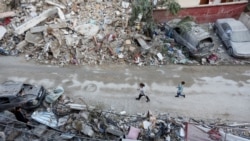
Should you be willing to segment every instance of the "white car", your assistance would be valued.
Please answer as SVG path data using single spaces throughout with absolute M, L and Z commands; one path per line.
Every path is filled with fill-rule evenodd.
M 250 58 L 250 33 L 248 29 L 241 21 L 233 19 L 234 18 L 226 18 L 224 19 L 217 19 L 217 20 L 214 25 L 214 28 L 216 33 L 221 39 L 227 50 L 228 54 L 234 57 L 245 58 Z

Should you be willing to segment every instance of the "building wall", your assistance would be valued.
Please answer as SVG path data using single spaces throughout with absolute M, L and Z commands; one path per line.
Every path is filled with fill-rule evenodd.
M 176 2 L 178 2 L 181 6 L 183 8 L 189 7 L 193 7 L 205 4 L 218 4 L 222 3 L 235 2 L 245 2 L 243 1 L 247 2 L 249 0 L 176 0 Z
M 227 3 L 215 5 L 201 5 L 196 7 L 192 7 L 182 8 L 176 16 L 171 14 L 164 9 L 162 9 L 154 10 L 153 15 L 155 21 L 159 23 L 166 22 L 169 20 L 176 18 L 183 18 L 187 16 L 192 16 L 197 23 L 203 23 L 214 22 L 217 20 L 215 19 L 224 18 L 234 18 L 239 19 L 240 15 L 247 5 L 247 2 L 235 2 L 231 3 Z
M 198 6 L 200 2 L 200 0 L 176 0 L 176 2 L 178 2 L 181 6 L 182 7 L 189 7 Z

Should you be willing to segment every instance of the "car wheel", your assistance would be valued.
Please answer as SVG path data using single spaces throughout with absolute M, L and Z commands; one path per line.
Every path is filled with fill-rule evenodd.
M 231 47 L 229 47 L 227 51 L 230 56 L 234 56 L 233 53 L 233 48 Z

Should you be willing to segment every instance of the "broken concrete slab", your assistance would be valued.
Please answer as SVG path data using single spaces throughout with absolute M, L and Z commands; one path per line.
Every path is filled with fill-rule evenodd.
M 15 11 L 7 11 L 9 12 L 0 13 L 0 19 L 8 17 L 14 17 L 16 15 Z
M 142 140 L 138 140 L 128 139 L 122 139 L 122 141 L 140 141 Z
M 94 106 L 90 106 L 78 104 L 73 103 L 69 103 L 65 105 L 69 106 L 71 109 L 80 110 L 88 110 L 86 109 L 91 110 L 95 109 L 95 107 Z
M 5 141 L 6 139 L 5 133 L 4 132 L 0 132 L 0 139 L 1 141 Z
M 82 24 L 84 25 L 79 25 L 73 29 L 75 30 L 75 31 L 83 35 L 88 38 L 91 38 L 97 34 L 99 30 L 99 26 L 91 24 Z
M 2 39 L 7 31 L 6 28 L 0 25 L 0 41 Z
M 66 45 L 69 46 L 75 46 L 79 43 L 79 39 L 77 35 L 73 34 L 74 35 L 65 35 Z
M 35 26 L 49 17 L 50 17 L 56 14 L 58 11 L 56 7 L 49 9 L 45 11 L 38 16 L 35 17 L 28 21 L 27 21 L 15 29 L 14 33 L 15 31 L 15 33 L 20 35 L 21 34 L 33 27 Z
M 60 4 L 54 2 L 49 0 L 45 0 L 45 3 L 55 6 L 56 6 L 62 9 L 66 9 L 66 7 L 64 5 Z
M 48 28 L 55 29 L 66 28 L 68 26 L 66 22 L 62 22 L 62 23 L 53 24 L 42 26 L 37 26 L 30 29 L 31 34 L 32 33 L 35 33 L 42 32 L 48 29 Z
M 146 41 L 141 38 L 137 38 L 137 40 L 141 47 L 145 50 L 149 50 L 150 48 L 150 46 L 145 42 Z
M 42 136 L 43 133 L 44 135 L 45 131 L 46 133 L 47 127 L 43 125 L 37 125 L 39 126 L 35 126 L 34 130 L 33 128 L 33 132 L 36 136 L 40 136 L 38 137 Z
M 57 59 L 60 55 L 61 51 L 60 48 L 60 44 L 58 40 L 55 40 L 51 41 L 51 43 L 50 47 L 52 54 L 53 52 L 53 57 Z
M 60 8 L 57 8 L 58 12 L 58 15 L 61 20 L 65 20 L 65 16 L 63 12 Z
M 94 132 L 91 127 L 86 124 L 82 124 L 82 128 L 81 132 L 90 137 L 93 137 L 94 133 Z
M 42 34 L 36 33 L 37 34 L 33 34 L 30 32 L 26 32 L 25 39 L 27 42 L 37 45 L 37 44 L 41 44 L 43 42 L 43 38 Z
M 111 125 L 106 129 L 106 132 L 114 135 L 120 137 L 124 135 L 124 133 L 115 127 Z

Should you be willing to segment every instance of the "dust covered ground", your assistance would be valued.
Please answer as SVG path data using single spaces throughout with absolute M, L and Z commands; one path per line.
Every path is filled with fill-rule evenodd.
M 2 82 L 7 80 L 22 81 L 29 83 L 43 85 L 48 89 L 52 89 L 58 86 L 63 86 L 65 90 L 65 94 L 74 99 L 75 103 L 81 104 L 80 97 L 90 105 L 99 105 L 106 109 L 114 109 L 117 111 L 125 111 L 131 114 L 150 110 L 156 113 L 163 112 L 167 112 L 174 116 L 185 116 L 199 118 L 214 119 L 219 118 L 224 120 L 243 121 L 250 121 L 250 92 L 250 66 L 198 66 L 172 65 L 144 67 L 122 65 L 88 66 L 72 66 L 62 67 L 46 65 L 40 65 L 33 62 L 27 62 L 21 57 L 6 57 L 0 56 L 0 78 Z M 146 84 L 147 93 L 152 101 L 146 104 L 146 99 L 141 98 L 141 102 L 134 99 L 138 96 L 137 88 L 140 81 Z M 187 81 L 184 90 L 187 98 L 175 98 L 177 84 L 182 80 Z

